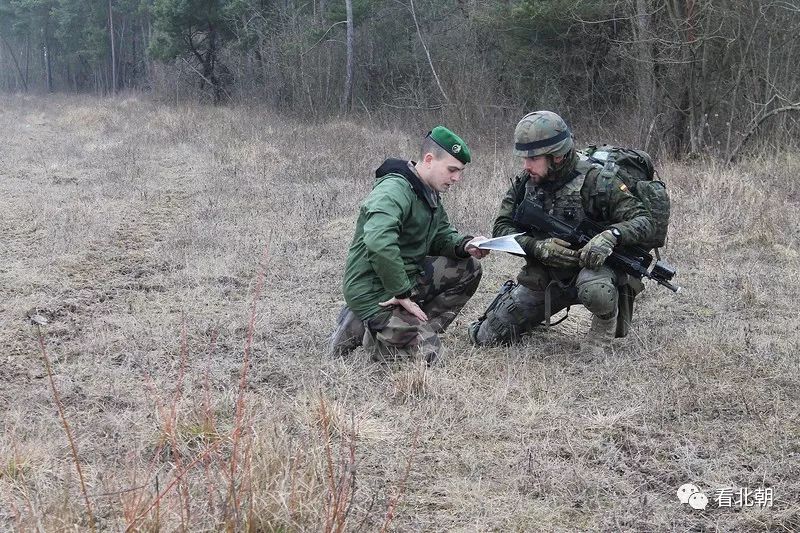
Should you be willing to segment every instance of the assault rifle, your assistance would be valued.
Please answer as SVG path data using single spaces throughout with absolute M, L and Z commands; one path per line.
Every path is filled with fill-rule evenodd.
M 517 209 L 513 216 L 516 224 L 527 231 L 534 230 L 568 242 L 576 248 L 580 248 L 589 242 L 591 238 L 605 230 L 606 228 L 586 218 L 574 227 L 547 213 L 541 206 L 529 201 L 524 201 Z M 681 288 L 670 283 L 676 272 L 675 268 L 664 261 L 658 260 L 653 264 L 654 257 L 645 248 L 629 246 L 616 246 L 605 262 L 608 266 L 622 271 L 639 279 L 646 277 L 677 293 Z

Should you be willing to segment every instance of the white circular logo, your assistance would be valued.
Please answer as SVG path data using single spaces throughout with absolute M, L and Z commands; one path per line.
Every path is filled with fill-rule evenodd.
M 677 495 L 681 503 L 684 504 L 688 503 L 690 496 L 695 493 L 700 493 L 699 489 L 695 484 L 687 483 L 678 488 Z
M 694 492 L 689 498 L 688 502 L 691 508 L 698 510 L 702 510 L 706 508 L 708 503 L 708 499 L 706 495 L 701 492 Z
M 451 149 L 454 154 L 456 154 L 460 152 L 461 150 L 461 146 L 458 144 L 454 144 Z
M 702 510 L 706 508 L 708 504 L 708 497 L 702 492 L 699 489 L 695 484 L 688 483 L 681 485 L 677 492 L 677 496 L 682 504 L 688 504 L 693 509 L 698 510 Z

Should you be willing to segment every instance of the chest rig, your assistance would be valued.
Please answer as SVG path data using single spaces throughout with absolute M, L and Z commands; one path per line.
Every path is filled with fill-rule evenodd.
M 553 191 L 536 184 L 530 181 L 526 184 L 523 202 L 531 202 L 553 216 L 571 225 L 576 225 L 585 218 L 580 191 L 585 179 L 585 175 L 577 175 L 563 186 Z
M 586 161 L 579 161 L 569 178 L 561 185 L 551 183 L 537 184 L 527 178 L 524 183 L 524 195 L 520 195 L 523 191 L 519 191 L 517 196 L 519 204 L 530 203 L 571 226 L 575 226 L 585 219 L 587 214 L 584 208 L 581 192 L 585 182 L 587 173 L 594 165 Z

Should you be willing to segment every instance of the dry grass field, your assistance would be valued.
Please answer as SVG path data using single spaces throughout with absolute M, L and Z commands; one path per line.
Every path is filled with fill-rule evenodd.
M 800 527 L 799 209 L 800 158 L 794 153 L 724 168 L 709 162 L 661 162 L 661 174 L 671 190 L 674 215 L 666 257 L 679 268 L 680 295 L 651 284 L 639 300 L 632 334 L 602 361 L 586 358 L 573 347 L 590 323 L 584 312 L 511 348 L 475 349 L 467 343 L 464 326 L 481 312 L 503 281 L 517 273 L 520 260 L 495 253 L 484 260 L 484 277 L 478 292 L 444 337 L 447 353 L 433 366 L 373 364 L 361 348 L 346 359 L 326 359 L 323 346 L 342 302 L 340 280 L 359 202 L 371 188 L 373 171 L 386 156 L 415 156 L 419 133 L 344 121 L 311 126 L 253 109 L 171 107 L 126 97 L 105 100 L 0 96 L 0 404 L 0 530 L 31 531 L 380 531 L 799 531 Z M 515 167 L 508 140 L 502 135 L 476 138 L 466 179 L 444 198 L 454 224 L 468 232 L 489 233 L 496 208 Z M 773 489 L 773 506 L 721 507 L 711 498 L 715 489 Z M 687 481 L 697 484 L 712 500 L 704 511 L 680 504 L 675 491 Z

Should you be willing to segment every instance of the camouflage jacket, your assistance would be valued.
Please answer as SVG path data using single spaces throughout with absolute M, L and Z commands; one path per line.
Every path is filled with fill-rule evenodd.
M 348 306 L 363 321 L 380 310 L 378 303 L 413 289 L 418 275 L 422 272 L 421 262 L 427 255 L 442 255 L 454 258 L 467 258 L 463 245 L 470 237 L 461 234 L 452 227 L 438 195 L 423 184 L 408 162 L 390 158 L 376 171 L 376 185 L 361 205 L 354 236 L 349 250 L 343 283 L 343 293 Z
M 538 186 L 524 174 L 517 175 L 502 201 L 493 229 L 493 237 L 522 232 L 514 222 L 514 214 L 518 205 L 529 198 L 541 203 L 549 213 L 574 226 L 586 217 L 605 226 L 614 227 L 620 230 L 619 244 L 635 245 L 648 239 L 654 230 L 654 225 L 650 214 L 641 202 L 617 176 L 600 176 L 601 167 L 579 159 L 574 152 L 565 166 L 557 171 L 553 179 Z M 533 256 L 533 247 L 537 240 L 548 238 L 547 234 L 527 233 L 516 238 L 526 253 L 527 266 L 543 266 Z

